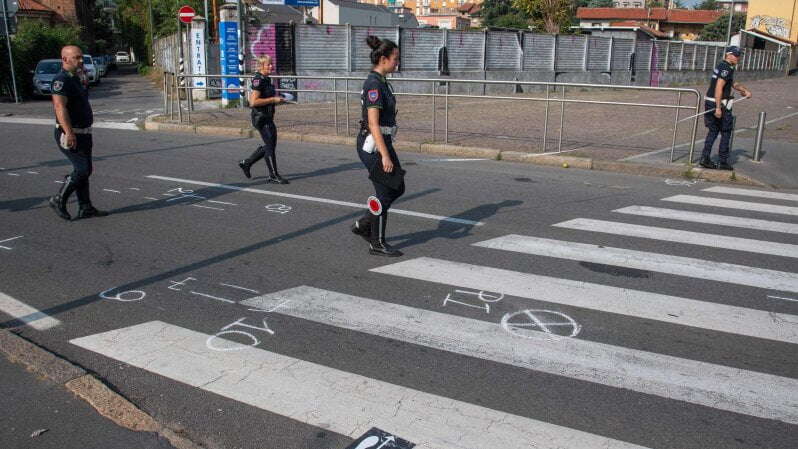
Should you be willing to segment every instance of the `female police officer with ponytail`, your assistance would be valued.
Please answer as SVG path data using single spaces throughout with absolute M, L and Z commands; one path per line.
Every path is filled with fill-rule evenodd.
M 385 240 L 385 233 L 389 209 L 392 203 L 404 193 L 405 188 L 402 169 L 392 143 L 396 130 L 396 103 L 391 86 L 386 79 L 386 75 L 394 71 L 399 63 L 399 47 L 390 40 L 381 40 L 374 36 L 368 36 L 367 43 L 372 50 L 370 56 L 373 67 L 365 82 L 361 93 L 362 113 L 361 128 L 357 140 L 357 151 L 361 160 L 368 170 L 375 189 L 375 196 L 369 198 L 367 214 L 355 221 L 351 231 L 369 241 L 369 254 L 393 257 L 402 256 L 401 252 L 388 245 Z

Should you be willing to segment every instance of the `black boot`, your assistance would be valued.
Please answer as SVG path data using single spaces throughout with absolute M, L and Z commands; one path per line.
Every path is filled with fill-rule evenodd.
M 242 170 L 246 178 L 250 179 L 251 177 L 250 166 L 247 162 L 246 160 L 243 160 L 239 161 L 238 165 Z
M 725 161 L 720 161 L 717 166 L 716 168 L 719 170 L 733 171 L 733 167 Z
M 371 223 L 374 217 L 370 212 L 367 212 L 366 215 L 355 221 L 351 228 L 351 232 L 355 234 L 360 236 L 368 242 L 370 243 L 372 239 L 371 236 Z
M 390 257 L 398 257 L 404 254 L 400 251 L 395 249 L 385 242 L 385 231 L 387 223 L 387 212 L 384 212 L 371 221 L 371 238 L 369 250 L 369 254 Z
M 706 157 L 700 160 L 699 165 L 704 168 L 709 169 L 716 169 L 718 168 L 716 164 L 712 162 L 710 158 Z
M 282 184 L 288 184 L 290 182 L 281 177 L 277 170 L 276 158 L 274 154 L 270 154 L 265 157 L 265 159 L 269 173 L 269 175 L 266 181 L 267 183 Z
M 89 203 L 89 204 L 80 206 L 78 214 L 76 219 L 84 219 L 94 217 L 104 217 L 110 214 L 106 211 L 96 209 L 93 205 Z
M 71 220 L 71 216 L 67 209 L 67 204 L 69 197 L 75 190 L 76 186 L 69 176 L 66 176 L 61 188 L 57 194 L 49 198 L 49 206 L 54 210 L 59 217 L 65 220 Z

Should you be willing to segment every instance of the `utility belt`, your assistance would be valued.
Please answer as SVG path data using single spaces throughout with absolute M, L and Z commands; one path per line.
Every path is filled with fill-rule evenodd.
M 721 101 L 721 105 L 725 107 L 728 110 L 732 110 L 732 108 L 734 100 L 731 98 L 727 99 L 722 99 Z M 716 102 L 715 98 L 711 97 L 705 97 L 705 101 L 708 102 L 712 103 L 716 103 Z
M 73 127 L 71 128 L 73 132 L 73 133 L 77 135 L 80 134 L 92 134 L 92 129 L 91 127 L 81 128 Z M 58 123 L 54 126 L 58 129 L 64 130 L 63 129 Z
M 398 131 L 398 126 L 394 125 L 395 126 L 380 126 L 380 130 L 381 134 L 389 136 L 395 136 Z M 361 132 L 365 135 L 369 133 L 369 129 L 367 123 L 363 120 L 360 121 L 361 128 Z

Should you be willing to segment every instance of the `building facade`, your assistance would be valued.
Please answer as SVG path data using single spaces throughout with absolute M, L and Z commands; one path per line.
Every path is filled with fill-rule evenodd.
M 727 11 L 733 8 L 733 11 L 737 13 L 743 13 L 747 12 L 748 6 L 748 0 L 716 0 L 716 4 L 722 9 Z
M 746 29 L 753 29 L 764 32 L 770 35 L 793 42 L 798 42 L 798 0 L 751 0 L 748 5 Z
M 579 28 L 588 29 L 606 28 L 621 23 L 625 26 L 643 26 L 662 33 L 668 38 L 683 40 L 695 40 L 705 25 L 713 22 L 724 13 L 718 10 L 697 10 L 654 8 L 578 8 L 576 17 L 579 21 Z

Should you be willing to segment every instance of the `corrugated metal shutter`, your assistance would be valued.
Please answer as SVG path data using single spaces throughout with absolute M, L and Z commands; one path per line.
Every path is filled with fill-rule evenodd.
M 351 45 L 352 47 L 353 71 L 367 71 L 371 69 L 372 65 L 370 58 L 371 49 L 366 43 L 366 38 L 371 35 L 376 36 L 381 39 L 389 39 L 396 43 L 396 27 L 352 27 L 352 40 Z
M 637 42 L 635 50 L 635 68 L 638 70 L 649 70 L 649 63 L 651 62 L 652 50 L 652 42 Z
M 584 64 L 585 46 L 586 40 L 585 36 L 559 35 L 557 37 L 556 66 L 556 70 L 561 71 L 577 71 L 584 70 Z
M 489 32 L 487 36 L 487 66 L 488 70 L 515 70 L 519 68 L 521 48 L 519 40 L 519 34 L 512 32 Z
M 304 24 L 296 26 L 297 43 L 296 47 L 297 51 L 296 59 L 297 65 L 297 70 L 318 70 L 331 71 L 335 70 L 348 71 L 347 62 L 347 45 L 341 45 L 347 41 L 346 27 L 341 25 L 311 25 Z
M 438 71 L 438 51 L 443 45 L 443 31 L 439 30 L 429 30 L 414 28 L 401 30 L 401 70 Z
M 257 59 L 262 56 L 267 55 L 271 57 L 274 65 L 278 62 L 276 52 L 276 29 L 275 24 L 268 24 L 257 27 L 249 27 L 247 30 L 248 60 L 249 72 L 253 72 L 257 70 Z
M 552 35 L 541 34 L 525 33 L 524 38 L 524 66 L 525 70 L 554 70 L 553 52 L 556 36 Z
M 611 38 L 590 36 L 588 39 L 588 62 L 587 69 L 593 71 L 609 71 L 609 55 L 611 44 Z
M 634 51 L 634 39 L 624 39 L 614 38 L 613 40 L 612 61 L 611 70 L 629 70 L 630 68 L 631 56 Z
M 680 65 L 682 55 L 683 43 L 670 42 L 670 46 L 668 58 L 668 70 L 679 70 L 681 66 Z
M 691 44 L 683 44 L 683 51 L 682 68 L 685 70 L 694 70 L 693 58 L 696 50 L 696 46 Z
M 652 64 L 651 65 L 652 70 L 664 70 L 666 65 L 666 58 L 668 55 L 668 51 L 667 49 L 668 45 L 668 41 L 654 41 L 652 49 L 653 53 L 651 57 Z
M 705 70 L 705 63 L 708 46 L 704 45 L 696 45 L 696 50 L 695 65 L 694 70 Z
M 450 70 L 482 70 L 483 49 L 485 33 L 481 32 L 447 31 L 447 47 Z

